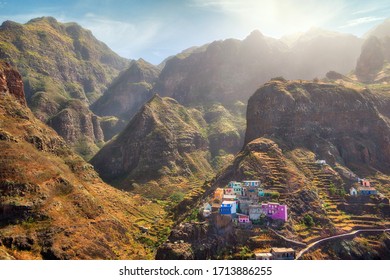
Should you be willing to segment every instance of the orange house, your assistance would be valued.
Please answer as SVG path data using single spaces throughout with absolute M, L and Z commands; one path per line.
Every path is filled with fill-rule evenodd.
M 214 193 L 214 200 L 219 199 L 217 200 L 222 201 L 224 193 L 224 190 L 221 188 L 217 188 Z

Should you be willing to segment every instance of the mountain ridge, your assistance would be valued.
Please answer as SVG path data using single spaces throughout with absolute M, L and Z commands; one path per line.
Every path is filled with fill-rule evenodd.
M 87 113 L 91 116 L 87 122 L 96 122 L 96 128 L 94 132 L 88 133 L 88 137 L 84 137 L 80 130 L 76 133 L 77 139 L 65 137 L 72 134 L 65 130 L 69 127 L 80 127 L 83 123 L 83 116 L 74 114 L 72 118 L 64 119 L 55 115 L 75 104 L 67 102 L 74 99 L 81 101 L 84 111 L 89 111 L 89 104 L 94 102 L 102 93 L 105 88 L 116 75 L 127 66 L 128 60 L 121 58 L 109 49 L 106 45 L 95 38 L 90 31 L 84 29 L 76 23 L 61 23 L 51 17 L 43 17 L 30 20 L 25 25 L 9 21 L 4 22 L 0 27 L 0 59 L 7 61 L 12 65 L 16 66 L 23 77 L 27 103 L 38 118 L 47 123 L 53 117 L 58 121 L 62 119 L 64 123 L 55 127 L 60 134 L 64 136 L 69 145 L 76 147 L 83 142 L 90 151 L 84 156 L 89 157 L 97 150 L 102 137 L 94 137 L 95 134 L 100 135 L 101 128 L 99 122 L 93 114 Z

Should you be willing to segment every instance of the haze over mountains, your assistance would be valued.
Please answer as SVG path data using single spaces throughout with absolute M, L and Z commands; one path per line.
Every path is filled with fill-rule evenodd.
M 389 226 L 388 196 L 390 192 L 390 104 L 389 85 L 390 34 L 388 20 L 368 33 L 366 40 L 352 35 L 314 29 L 295 37 L 285 37 L 279 40 L 264 36 L 260 31 L 254 31 L 243 40 L 229 39 L 187 49 L 156 66 L 141 59 L 131 61 L 120 57 L 76 23 L 60 23 L 52 17 L 42 17 L 23 24 L 7 21 L 0 26 L 0 59 L 12 64 L 1 64 L 0 80 L 1 110 L 0 136 L 2 167 L 0 174 L 1 197 L 0 258 L 153 258 L 157 249 L 166 239 L 175 220 L 192 219 L 199 204 L 218 186 L 222 186 L 230 180 L 259 179 L 291 206 L 291 218 L 281 231 L 288 236 L 307 242 L 332 233 L 348 231 L 364 224 L 371 226 Z M 353 182 L 347 174 L 369 177 L 385 197 L 368 200 L 363 208 L 322 188 L 334 184 L 338 193 L 346 192 Z M 192 259 L 202 255 L 201 236 L 210 242 L 208 257 L 217 257 L 217 247 L 224 243 L 211 222 L 209 234 L 191 237 L 191 233 L 182 232 L 189 238 L 183 245 L 165 244 L 159 256 L 178 256 L 190 246 L 193 250 Z M 310 213 L 320 228 L 300 229 L 303 213 Z M 329 164 L 326 174 L 312 167 L 316 158 L 326 159 Z M 386 243 L 382 242 L 371 251 L 379 256 Z M 238 242 L 234 250 L 249 245 L 234 238 L 229 241 Z M 83 227 L 92 225 L 95 240 Z M 349 216 L 342 223 L 336 218 L 346 212 Z M 315 256 L 322 258 L 330 255 L 332 251 Z M 83 250 L 82 240 L 91 240 Z M 76 227 L 71 226 L 78 219 Z

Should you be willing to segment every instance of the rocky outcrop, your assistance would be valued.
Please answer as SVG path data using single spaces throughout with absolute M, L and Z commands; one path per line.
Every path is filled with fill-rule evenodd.
M 339 85 L 307 82 L 293 82 L 271 81 L 258 90 L 249 100 L 247 114 L 247 128 L 245 140 L 246 144 L 259 137 L 268 137 L 273 139 L 289 150 L 296 147 L 304 147 L 314 152 L 331 163 L 338 162 L 349 167 L 362 165 L 369 166 L 387 172 L 390 166 L 390 142 L 390 128 L 388 123 L 378 111 L 369 97 L 369 91 L 359 91 Z
M 137 112 L 152 96 L 152 88 L 154 83 L 158 77 L 160 70 L 151 64 L 141 59 L 140 60 L 132 62 L 129 68 L 122 73 L 120 75 L 108 88 L 102 97 L 95 102 L 92 107 L 93 111 L 100 116 L 114 116 L 119 117 L 128 122 Z
M 201 129 L 205 124 L 199 116 L 199 112 L 187 109 L 170 98 L 165 98 L 155 95 L 150 101 L 143 106 L 120 135 L 101 149 L 91 162 L 102 177 L 108 180 L 120 178 L 134 179 L 142 181 L 158 178 L 168 175 L 173 177 L 178 176 L 189 176 L 200 171 L 212 171 L 207 159 L 208 143 L 206 136 Z M 121 183 L 125 184 L 126 180 Z
M 234 231 L 231 222 L 229 229 L 224 232 L 224 234 L 218 234 L 213 226 L 207 222 L 199 223 L 194 222 L 190 223 L 183 223 L 173 229 L 169 237 L 168 241 L 161 245 L 158 249 L 156 255 L 157 260 L 195 260 L 215 259 L 220 250 L 226 250 L 229 246 L 233 246 L 235 243 Z
M 26 105 L 26 101 L 24 91 L 23 84 L 21 76 L 18 71 L 15 70 L 9 63 L 0 61 L 0 95 L 3 95 L 10 94 L 16 97 L 22 105 Z

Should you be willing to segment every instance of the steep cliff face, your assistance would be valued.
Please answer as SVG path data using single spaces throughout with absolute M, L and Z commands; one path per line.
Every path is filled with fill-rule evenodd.
M 82 112 L 89 111 L 89 105 L 95 101 L 104 91 L 110 82 L 128 65 L 128 61 L 120 57 L 110 50 L 106 45 L 95 38 L 90 31 L 84 29 L 76 23 L 60 23 L 52 17 L 44 17 L 31 20 L 24 25 L 9 21 L 4 22 L 0 27 L 0 58 L 17 67 L 23 77 L 25 93 L 28 105 L 39 119 L 45 122 L 65 110 L 74 103 L 69 100 L 80 100 L 79 108 L 83 106 Z M 83 137 L 75 141 L 72 136 L 67 139 L 68 132 L 59 130 L 61 128 L 69 129 L 70 123 L 65 119 L 66 123 L 57 125 L 61 118 L 57 118 L 56 125 L 57 132 L 64 136 L 66 141 L 72 146 L 79 141 L 86 142 L 90 149 L 96 151 L 96 145 L 102 140 L 98 137 Z M 80 114 L 78 119 L 73 122 L 75 124 L 84 122 Z M 79 130 L 76 134 L 82 136 L 83 132 Z M 76 124 L 72 130 L 79 129 Z M 92 155 L 88 153 L 87 158 Z
M 364 44 L 359 58 L 355 70 L 357 78 L 362 82 L 369 83 L 387 81 L 388 79 L 389 69 L 388 62 L 390 58 L 390 36 L 380 38 L 372 36 L 366 40 Z
M 124 193 L 102 182 L 92 166 L 71 151 L 55 131 L 37 119 L 27 107 L 19 103 L 24 98 L 23 91 L 15 92 L 11 89 L 9 94 L 1 94 L 0 101 L 0 259 L 136 259 L 153 258 L 153 253 L 149 245 L 157 241 L 155 226 L 161 229 L 169 225 L 164 216 L 164 210 L 159 206 L 139 197 Z M 150 223 L 149 230 L 153 235 L 142 235 L 139 222 L 141 212 L 143 222 Z M 8 75 L 5 82 L 21 84 L 21 79 L 8 81 Z M 10 66 L 0 64 L 0 73 Z M 0 82 L 5 80 L 2 74 Z
M 207 175 L 212 169 L 208 160 L 208 142 L 206 133 L 202 129 L 205 123 L 199 111 L 192 109 L 187 109 L 170 98 L 161 98 L 156 94 L 134 117 L 122 133 L 115 139 L 101 149 L 91 162 L 103 178 L 110 181 L 115 179 L 114 184 L 124 188 L 128 188 L 130 179 L 145 183 L 153 179 L 160 179 L 167 176 L 173 178 L 180 176 L 188 177 L 198 173 Z
M 246 144 L 259 137 L 269 137 L 281 143 L 289 148 L 305 147 L 332 163 L 338 162 L 351 167 L 357 165 L 366 165 L 379 170 L 388 171 L 390 164 L 389 158 L 390 154 L 389 142 L 390 130 L 389 124 L 377 110 L 374 104 L 369 97 L 369 91 L 359 91 L 338 85 L 306 82 L 293 82 L 271 81 L 258 90 L 250 99 L 248 103 L 247 118 Z
M 92 109 L 94 112 L 100 116 L 115 116 L 127 121 L 131 119 L 137 112 L 152 96 L 152 88 L 159 75 L 160 71 L 158 68 L 141 59 L 140 60 L 132 62 L 129 68 L 120 75 L 108 88 L 102 97 L 93 104 Z
M 5 95 L 10 94 L 16 97 L 22 105 L 26 105 L 26 101 L 24 93 L 23 83 L 20 74 L 13 68 L 12 68 L 10 64 L 2 61 L 0 61 L 0 94 L 4 96 Z

